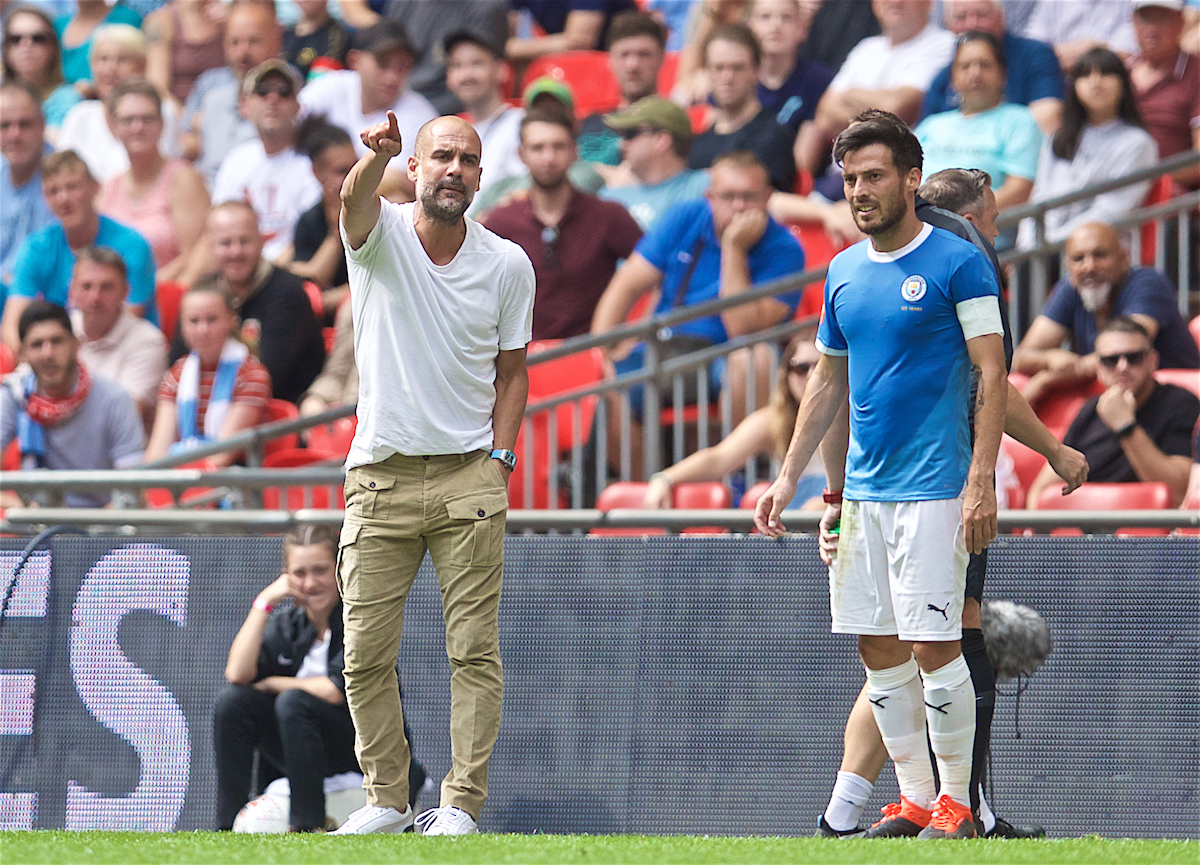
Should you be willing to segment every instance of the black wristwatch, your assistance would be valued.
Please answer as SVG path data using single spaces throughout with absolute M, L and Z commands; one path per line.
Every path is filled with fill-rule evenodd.
M 514 471 L 517 464 L 517 456 L 514 451 L 507 449 L 494 449 L 489 453 L 489 457 L 498 461 L 508 468 L 510 472 Z
M 1135 419 L 1115 432 L 1116 437 L 1120 440 L 1122 440 L 1131 435 L 1138 425 L 1138 423 Z

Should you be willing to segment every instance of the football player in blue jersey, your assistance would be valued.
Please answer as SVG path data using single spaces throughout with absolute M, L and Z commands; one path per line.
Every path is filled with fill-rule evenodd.
M 868 238 L 840 253 L 829 265 L 817 345 L 822 355 L 805 392 L 793 438 L 778 478 L 759 501 L 754 522 L 767 537 L 784 533 L 780 513 L 794 496 L 797 479 L 848 396 L 850 404 L 850 442 L 843 490 L 827 491 L 826 501 L 843 500 L 837 560 L 829 575 L 833 632 L 857 634 L 875 720 L 896 771 L 902 797 L 867 834 L 872 837 L 975 838 L 969 791 L 975 723 L 975 693 L 959 643 L 968 554 L 982 552 L 996 535 L 997 510 L 993 474 L 1004 421 L 1007 386 L 997 278 L 989 260 L 974 244 L 919 220 L 914 201 L 921 181 L 922 149 L 906 125 L 895 115 L 874 110 L 862 113 L 839 137 L 834 148 L 856 223 Z M 966 407 L 973 372 L 978 382 L 971 443 Z M 938 765 L 939 792 L 926 750 L 927 735 Z

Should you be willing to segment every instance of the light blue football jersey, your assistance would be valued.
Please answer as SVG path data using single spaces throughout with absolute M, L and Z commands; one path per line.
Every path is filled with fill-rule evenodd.
M 998 283 L 990 262 L 973 244 L 927 224 L 913 242 L 891 253 L 878 253 L 867 239 L 841 252 L 830 262 L 825 287 L 825 305 L 816 343 L 824 354 L 848 356 L 851 429 L 844 494 L 847 499 L 862 501 L 916 501 L 956 498 L 964 487 L 971 457 L 967 416 L 971 367 L 958 305 L 967 302 L 963 310 L 979 312 L 972 299 L 998 297 Z M 1001 333 L 998 305 L 993 302 L 995 331 Z

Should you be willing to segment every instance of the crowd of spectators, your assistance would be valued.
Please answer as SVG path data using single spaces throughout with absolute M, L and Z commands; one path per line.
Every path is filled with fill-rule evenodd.
M 953 166 L 987 171 L 1000 211 L 1082 189 L 1200 146 L 1200 72 L 1197 4 L 1176 0 L 580 0 L 56 0 L 46 3 L 5 3 L 0 114 L 0 340 L 27 362 L 24 332 L 47 330 L 49 318 L 22 329 L 25 312 L 47 302 L 70 310 L 80 369 L 121 384 L 149 435 L 146 458 L 258 421 L 267 398 L 297 402 L 307 414 L 353 400 L 355 381 L 345 259 L 337 219 L 340 185 L 363 148 L 360 130 L 395 113 L 407 156 L 420 126 L 440 113 L 462 113 L 484 142 L 481 187 L 468 214 L 524 247 L 538 275 L 533 336 L 545 340 L 607 331 L 622 323 L 639 295 L 658 290 L 657 312 L 735 293 L 803 269 L 804 251 L 779 220 L 817 220 L 836 242 L 856 237 L 831 150 L 836 135 L 864 108 L 886 108 L 913 126 L 925 151 L 925 176 Z M 1029 399 L 1105 374 L 1093 344 L 1110 317 L 1128 315 L 1145 329 L 1162 366 L 1200 367 L 1168 279 L 1153 270 L 1131 267 L 1111 225 L 1144 201 L 1149 183 L 1132 185 L 1048 212 L 1040 238 L 1029 220 L 999 245 L 1067 241 L 1067 272 L 1017 352 L 1016 369 L 1030 375 Z M 605 50 L 616 91 L 610 105 L 583 109 L 570 81 L 523 74 L 539 58 L 574 50 Z M 781 296 L 690 323 L 675 334 L 680 346 L 709 345 L 777 323 L 795 312 L 798 297 Z M 736 420 L 769 397 L 774 360 L 746 350 L 712 367 L 710 395 L 732 389 Z M 218 423 L 204 423 L 208 381 L 240 344 L 260 368 L 252 412 L 222 391 Z M 200 372 L 201 411 L 166 421 L 188 357 Z M 185 314 L 163 340 L 151 333 L 162 297 L 184 294 Z M 380 189 L 396 202 L 412 198 L 403 158 L 390 168 Z M 228 333 L 201 351 L 196 306 Z M 610 351 L 614 373 L 641 368 L 641 349 Z M 1200 169 L 1175 174 L 1180 189 L 1197 188 Z M 327 374 L 322 326 L 336 327 Z

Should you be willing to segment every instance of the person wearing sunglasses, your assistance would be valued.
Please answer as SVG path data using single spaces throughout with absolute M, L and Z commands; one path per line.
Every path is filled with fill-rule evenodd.
M 287 260 L 292 245 L 294 230 L 300 216 L 322 200 L 322 187 L 314 175 L 310 158 L 296 149 L 295 144 L 299 136 L 297 118 L 300 108 L 297 96 L 301 84 L 298 73 L 285 61 L 270 59 L 251 70 L 242 82 L 242 112 L 254 123 L 257 137 L 234 147 L 224 159 L 213 184 L 213 202 L 246 201 L 255 210 L 264 242 L 262 256 L 271 261 Z
M 52 19 L 45 10 L 32 5 L 20 5 L 10 9 L 4 24 L 2 78 L 5 83 L 20 82 L 32 88 L 38 94 L 45 120 L 47 142 L 53 143 L 56 133 L 68 110 L 82 99 L 81 94 L 64 78 L 61 63 L 61 50 Z
M 1034 408 L 1051 391 L 1088 384 L 1094 380 L 1097 372 L 1094 343 L 1098 331 L 1111 316 L 1126 315 L 1137 321 L 1148 333 L 1163 368 L 1200 369 L 1200 353 L 1178 308 L 1176 289 L 1163 274 L 1149 267 L 1131 269 L 1129 255 L 1115 229 L 1105 223 L 1089 222 L 1074 229 L 1065 246 L 1066 277 L 1060 280 L 1017 348 L 1012 368 L 1031 377 L 1021 391 Z M 1070 349 L 1060 347 L 1068 341 Z
M 696 452 L 677 463 L 650 476 L 642 507 L 653 509 L 672 508 L 672 489 L 676 483 L 717 481 L 744 466 L 747 460 L 765 456 L 778 460 L 782 458 L 790 441 L 801 399 L 811 371 L 820 356 L 814 343 L 815 331 L 805 330 L 794 336 L 787 346 L 777 372 L 775 385 L 767 405 L 754 411 L 739 423 L 728 436 L 716 444 Z M 795 501 L 805 507 L 824 507 L 820 496 L 827 480 L 818 456 L 812 460 L 802 476 Z
M 1095 339 L 1095 354 L 1099 379 L 1106 391 L 1085 403 L 1066 433 L 1064 443 L 1084 453 L 1090 466 L 1090 482 L 1161 482 L 1169 486 L 1173 507 L 1180 505 L 1187 487 L 1191 465 L 1191 436 L 1200 415 L 1200 400 L 1183 388 L 1156 382 L 1154 374 L 1160 360 L 1148 332 L 1134 318 L 1121 315 L 1110 318 Z M 1046 466 L 1031 485 L 1027 500 L 1029 508 L 1036 508 L 1042 491 L 1053 482 L 1053 470 Z

